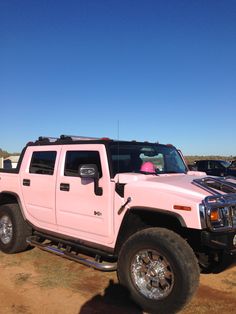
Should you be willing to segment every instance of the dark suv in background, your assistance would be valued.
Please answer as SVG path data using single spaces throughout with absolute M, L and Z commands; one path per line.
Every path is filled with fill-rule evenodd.
M 223 160 L 200 160 L 195 162 L 195 167 L 194 165 L 195 170 L 200 171 L 206 172 L 208 175 L 219 176 L 236 176 L 236 170 L 234 161 L 232 164 L 230 162 Z

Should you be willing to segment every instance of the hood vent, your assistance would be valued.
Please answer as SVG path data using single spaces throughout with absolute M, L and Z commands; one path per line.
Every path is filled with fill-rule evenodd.
M 236 193 L 236 179 L 235 177 L 218 178 L 212 177 L 207 177 L 199 179 L 194 179 L 191 183 L 199 187 L 212 194 L 213 195 L 221 195 L 227 193 Z M 235 182 L 229 181 L 227 180 L 234 180 Z

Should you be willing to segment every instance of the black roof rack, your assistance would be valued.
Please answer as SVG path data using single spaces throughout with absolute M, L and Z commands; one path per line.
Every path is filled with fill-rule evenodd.
M 80 141 L 81 140 L 98 140 L 101 138 L 92 137 L 72 135 L 61 135 L 60 138 L 62 140 Z
M 27 143 L 27 146 L 40 145 L 47 145 L 68 144 L 73 144 L 85 142 L 87 143 L 91 142 L 102 143 L 115 142 L 126 143 L 130 142 L 139 144 L 140 143 L 154 144 L 154 143 L 124 140 L 116 140 L 106 137 L 92 137 L 88 136 L 72 135 L 67 135 L 63 134 L 58 137 L 54 137 L 40 136 L 39 137 L 36 141 Z
M 108 141 L 112 141 L 111 139 L 107 138 L 99 138 L 86 136 L 64 135 L 60 135 L 60 137 L 56 137 L 40 136 L 38 138 L 35 142 L 31 142 L 27 143 L 27 146 L 37 145 L 62 144 L 67 144 L 79 142 L 85 142 L 96 141 L 100 142 Z
M 52 143 L 57 141 L 59 139 L 55 137 L 52 137 L 40 136 L 36 142 L 43 142 Z

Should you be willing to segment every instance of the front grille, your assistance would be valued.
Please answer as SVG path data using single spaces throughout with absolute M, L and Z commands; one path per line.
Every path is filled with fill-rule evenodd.
M 235 229 L 236 227 L 236 206 L 232 206 L 231 208 L 232 218 L 232 224 Z
M 231 230 L 236 228 L 236 193 L 232 194 L 219 195 L 209 196 L 204 199 L 203 203 L 205 207 L 207 223 L 208 227 L 213 231 L 218 231 Z M 211 214 L 214 210 L 219 212 L 219 220 L 215 221 L 210 220 Z

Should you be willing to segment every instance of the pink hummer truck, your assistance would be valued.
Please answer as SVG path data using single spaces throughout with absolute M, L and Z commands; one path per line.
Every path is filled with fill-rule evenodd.
M 20 160 L 16 169 L 0 171 L 0 251 L 7 253 L 14 253 L 26 250 L 29 245 L 34 246 L 103 271 L 116 271 L 120 284 L 126 288 L 132 298 L 144 311 L 152 313 L 174 313 L 180 310 L 190 299 L 198 287 L 200 271 L 209 272 L 219 272 L 235 262 L 236 244 L 236 181 L 232 178 L 207 177 L 204 173 L 188 171 L 180 153 L 174 146 L 155 143 L 76 137 L 62 135 L 58 138 L 41 137 L 34 142 L 28 143 L 22 152 Z M 149 171 L 147 167 L 142 166 L 153 163 L 155 171 Z

